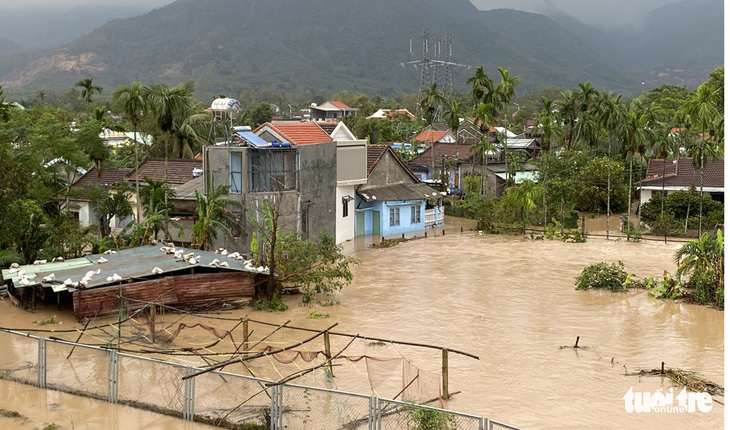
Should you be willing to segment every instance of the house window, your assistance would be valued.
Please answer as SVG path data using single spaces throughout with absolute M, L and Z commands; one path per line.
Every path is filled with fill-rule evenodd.
M 390 210 L 390 226 L 399 226 L 400 224 L 400 208 L 398 207 L 391 207 Z
M 411 207 L 411 224 L 417 224 L 421 222 L 421 206 L 419 205 L 414 205 L 412 206 Z
M 240 194 L 242 191 L 242 152 L 230 152 L 230 188 L 229 192 L 231 193 Z
M 261 150 L 250 150 L 249 162 L 250 180 L 250 191 L 258 192 L 275 191 L 296 190 L 298 187 L 298 169 L 297 154 L 295 150 L 265 149 Z

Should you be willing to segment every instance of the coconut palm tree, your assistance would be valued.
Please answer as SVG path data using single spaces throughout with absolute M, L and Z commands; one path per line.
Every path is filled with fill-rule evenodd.
M 121 109 L 123 113 L 132 125 L 134 134 L 135 156 L 135 173 L 137 209 L 137 221 L 140 222 L 142 213 L 141 206 L 139 182 L 139 146 L 137 138 L 137 131 L 141 120 L 147 107 L 146 99 L 143 94 L 143 85 L 137 81 L 128 86 L 119 86 L 113 93 L 112 97 L 114 101 Z
M 74 84 L 74 87 L 81 87 L 82 89 L 81 94 L 87 103 L 91 103 L 93 94 L 96 93 L 101 94 L 104 88 L 98 85 L 94 85 L 91 78 L 84 78 Z
M 209 248 L 213 241 L 217 236 L 217 232 L 221 230 L 230 237 L 234 237 L 230 230 L 233 228 L 240 228 L 241 223 L 234 212 L 229 208 L 233 207 L 239 209 L 242 214 L 244 206 L 241 202 L 227 197 L 228 192 L 226 186 L 218 186 L 207 195 L 201 194 L 196 190 L 195 193 L 197 203 L 195 213 L 196 222 L 193 228 L 193 246 L 204 250 Z

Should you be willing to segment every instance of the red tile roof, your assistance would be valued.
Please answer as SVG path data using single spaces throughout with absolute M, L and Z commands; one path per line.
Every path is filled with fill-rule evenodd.
M 193 169 L 202 169 L 203 164 L 201 160 L 194 159 L 190 160 L 186 159 L 174 159 L 168 161 L 168 184 L 173 185 L 179 185 L 184 184 L 193 179 Z M 161 158 L 147 158 L 139 164 L 139 177 L 141 182 L 144 177 L 149 177 L 154 180 L 159 181 L 163 181 L 165 176 L 165 160 Z M 134 181 L 136 176 L 134 169 L 132 169 L 126 176 L 127 180 Z
M 279 122 L 270 122 L 263 124 L 254 130 L 254 133 L 258 134 L 258 131 L 267 126 L 274 132 L 294 145 L 302 145 L 327 142 L 331 142 L 332 138 L 319 126 L 315 123 L 311 122 L 296 122 L 283 121 Z
M 431 143 L 432 142 L 438 142 L 446 136 L 450 131 L 435 130 L 427 129 L 422 130 L 417 136 L 413 138 L 413 140 Z
M 117 182 L 124 181 L 127 174 L 134 169 L 103 169 L 100 174 L 96 167 L 92 167 L 89 171 L 73 184 L 73 188 L 82 188 L 93 185 L 99 185 L 103 187 L 108 188 Z
M 325 103 L 329 103 L 337 108 L 342 109 L 351 109 L 349 106 L 340 101 L 328 101 Z
M 659 186 L 674 187 L 690 188 L 691 186 L 700 187 L 701 177 L 701 171 L 693 167 L 692 158 L 685 157 L 675 160 L 650 159 L 648 164 L 646 176 L 641 182 L 643 186 Z M 704 175 L 703 186 L 710 188 L 724 188 L 724 158 L 720 157 L 717 162 L 709 159 L 704 170 Z M 666 179 L 663 182 L 663 172 Z

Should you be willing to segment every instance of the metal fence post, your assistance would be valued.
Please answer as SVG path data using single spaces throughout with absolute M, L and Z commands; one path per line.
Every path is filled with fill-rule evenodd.
M 484 429 L 487 430 L 491 430 L 493 427 L 490 419 L 485 417 L 484 420 Z
M 194 421 L 194 408 L 195 386 L 195 378 L 190 378 L 185 380 L 184 385 L 183 415 L 183 419 L 190 421 Z M 186 376 L 190 376 L 194 373 L 193 369 L 190 367 L 186 367 Z
M 271 387 L 270 395 L 271 399 L 270 422 L 270 430 L 281 430 L 283 427 L 282 404 L 283 400 L 283 396 L 282 385 L 275 385 Z
M 376 399 L 375 409 L 375 413 L 376 423 L 375 430 L 381 430 L 382 422 L 382 404 L 381 400 L 378 396 Z
M 41 388 L 46 388 L 46 372 L 47 368 L 46 363 L 46 339 L 40 336 L 38 339 L 38 380 L 38 386 Z
M 376 419 L 377 411 L 376 413 L 377 405 L 377 398 L 372 395 L 369 399 L 368 422 L 368 430 L 376 430 Z
M 109 350 L 108 369 L 108 401 L 111 403 L 118 403 L 118 391 L 119 363 L 118 352 L 115 350 Z

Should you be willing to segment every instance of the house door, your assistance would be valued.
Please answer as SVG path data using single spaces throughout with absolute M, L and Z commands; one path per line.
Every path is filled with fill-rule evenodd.
M 363 236 L 365 233 L 365 212 L 359 211 L 357 211 L 355 215 L 356 219 L 355 228 L 355 236 Z
M 381 233 L 381 224 L 380 211 L 373 211 L 372 214 L 372 235 L 377 235 L 378 237 Z

